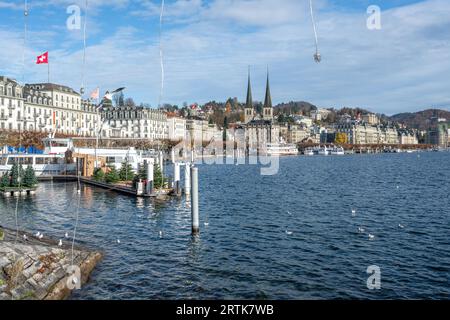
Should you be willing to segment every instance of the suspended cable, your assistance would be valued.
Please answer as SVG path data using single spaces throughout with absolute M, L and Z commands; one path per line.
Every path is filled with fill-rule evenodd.
M 85 13 L 83 29 L 83 52 L 82 79 L 80 91 L 81 95 L 83 95 L 85 91 L 85 75 L 86 55 L 86 30 L 88 14 L 88 0 L 86 0 L 85 3 Z
M 25 79 L 26 57 L 27 35 L 28 23 L 28 2 L 29 1 L 25 0 L 24 7 L 24 34 L 23 45 L 22 64 L 22 83 L 25 83 Z
M 313 28 L 315 39 L 315 43 L 316 51 L 314 55 L 314 59 L 317 63 L 321 62 L 321 56 L 319 51 L 318 42 L 318 38 L 316 26 L 316 22 L 315 22 L 313 6 L 312 0 L 309 0 L 310 6 L 310 10 Z
M 161 76 L 161 82 L 160 93 L 158 101 L 158 106 L 160 107 L 161 105 L 164 88 L 164 77 L 165 79 L 164 68 L 163 50 L 162 43 L 162 29 L 164 10 L 165 2 L 166 1 L 162 0 L 161 5 L 160 17 L 159 32 L 159 50 L 160 56 Z

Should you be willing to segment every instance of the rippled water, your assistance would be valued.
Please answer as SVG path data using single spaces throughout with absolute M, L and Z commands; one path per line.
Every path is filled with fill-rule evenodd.
M 105 257 L 92 274 L 91 281 L 73 295 L 72 299 L 254 299 L 302 299 L 355 298 L 385 299 L 398 298 L 423 298 L 446 299 L 450 297 L 450 215 L 449 211 L 450 153 L 422 153 L 416 154 L 360 155 L 337 157 L 290 157 L 281 159 L 279 175 L 261 176 L 258 166 L 239 165 L 200 166 L 200 190 L 201 232 L 199 239 L 190 236 L 190 210 L 183 199 L 158 204 L 149 200 L 136 199 L 88 186 L 83 186 L 78 237 L 79 243 L 103 250 Z M 74 227 L 76 206 L 75 183 L 42 183 L 36 196 L 20 202 L 19 211 L 20 228 L 30 231 L 43 230 L 45 234 L 60 238 Z M 0 198 L 0 224 L 14 227 L 14 198 Z M 366 286 L 367 277 L 366 268 L 377 264 L 381 269 L 381 290 L 370 291 Z M 368 240 L 368 232 L 376 236 L 372 241 Z M 358 233 L 358 227 L 364 227 L 365 233 Z

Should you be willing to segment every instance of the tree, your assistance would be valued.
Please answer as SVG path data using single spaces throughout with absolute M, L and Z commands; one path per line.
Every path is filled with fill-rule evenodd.
M 345 133 L 340 132 L 336 133 L 335 142 L 335 143 L 339 144 L 343 144 L 347 143 L 347 135 Z
M 21 181 L 23 181 L 23 169 L 22 165 L 18 165 L 17 163 L 14 163 L 11 169 L 10 178 L 11 181 L 10 184 L 11 187 L 18 187 L 21 185 Z
M 164 186 L 164 178 L 159 165 L 157 164 L 155 164 L 154 169 L 154 187 L 157 188 L 163 188 Z
M 26 187 L 32 188 L 33 187 L 38 183 L 33 167 L 30 165 L 28 165 L 24 173 L 23 184 Z
M 117 183 L 119 180 L 119 175 L 115 167 L 116 166 L 111 166 L 110 165 L 109 170 L 105 175 L 105 182 L 110 183 Z
M 123 161 L 121 167 L 119 171 L 119 175 L 120 181 L 131 181 L 134 176 L 135 175 L 132 167 L 130 163 L 126 161 Z
M 126 106 L 131 107 L 135 107 L 136 105 L 133 99 L 134 98 L 126 98 L 124 104 Z
M 10 183 L 9 174 L 9 172 L 7 172 L 3 174 L 0 180 L 0 188 L 4 188 L 9 187 Z
M 93 179 L 96 181 L 103 181 L 105 177 L 105 175 L 102 169 L 100 168 L 95 168 L 94 171 L 93 175 Z

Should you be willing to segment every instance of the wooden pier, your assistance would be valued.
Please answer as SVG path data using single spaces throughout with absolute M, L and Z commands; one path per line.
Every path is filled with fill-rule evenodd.
M 96 181 L 90 178 L 84 177 L 79 177 L 80 182 L 89 185 L 113 191 L 117 192 L 131 196 L 143 198 L 148 198 L 164 196 L 168 196 L 172 195 L 173 191 L 172 188 L 165 192 L 153 192 L 149 194 L 145 193 L 138 193 L 136 189 L 122 185 L 105 183 L 105 182 Z M 67 182 L 74 182 L 78 181 L 78 177 L 75 175 L 55 175 L 51 176 L 41 176 L 37 177 L 39 181 L 44 181 Z

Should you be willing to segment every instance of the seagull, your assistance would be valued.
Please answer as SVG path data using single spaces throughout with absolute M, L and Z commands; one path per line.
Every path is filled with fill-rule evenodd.
M 41 234 L 38 236 L 40 240 L 41 239 L 43 238 L 43 234 Z
M 293 232 L 291 231 L 286 230 L 286 234 L 288 235 L 292 235 Z
M 119 238 L 118 240 L 117 238 L 117 243 L 120 244 L 121 243 Z
M 58 246 L 61 247 L 62 245 L 62 240 L 60 239 L 58 243 Z
M 358 232 L 360 233 L 362 233 L 366 230 L 364 228 L 360 227 L 358 227 Z
M 356 214 L 356 209 L 352 209 L 351 211 L 353 216 L 357 215 Z
M 292 215 L 290 211 L 287 211 L 288 215 Z
M 375 237 L 375 236 L 369 233 L 368 238 L 369 236 L 369 240 L 373 240 Z
M 399 189 L 399 186 L 397 184 L 396 188 Z
M 28 239 L 26 234 L 24 234 L 23 237 L 23 238 L 26 242 Z
M 205 222 L 204 225 L 207 226 L 209 225 L 209 222 Z
M 69 235 L 67 231 L 65 234 L 65 238 L 69 238 Z
M 35 236 L 38 237 L 42 234 L 38 231 Z
M 74 276 L 72 279 L 72 283 L 75 284 L 77 284 L 78 280 L 78 278 Z
M 161 232 L 160 230 L 159 233 L 160 238 L 162 238 L 163 234 L 162 230 Z
M 403 229 L 405 227 L 401 224 L 399 224 L 398 227 Z

